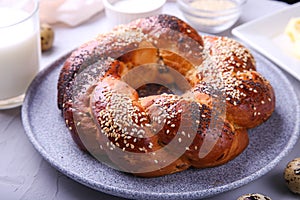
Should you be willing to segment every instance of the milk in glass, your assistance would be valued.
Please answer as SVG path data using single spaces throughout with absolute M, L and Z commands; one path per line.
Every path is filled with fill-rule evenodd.
M 36 20 L 30 14 L 20 9 L 7 7 L 0 7 L 0 83 L 0 109 L 1 107 L 1 101 L 13 98 L 17 98 L 24 95 L 27 88 L 39 70 L 40 50 L 39 28 L 37 28 Z

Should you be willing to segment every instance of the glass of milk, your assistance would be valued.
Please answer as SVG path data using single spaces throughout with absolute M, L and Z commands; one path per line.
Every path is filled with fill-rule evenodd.
M 41 55 L 40 46 L 38 0 L 1 0 L 0 3 L 0 109 L 6 109 L 15 107 L 21 105 L 27 88 L 39 70 L 40 60 Z

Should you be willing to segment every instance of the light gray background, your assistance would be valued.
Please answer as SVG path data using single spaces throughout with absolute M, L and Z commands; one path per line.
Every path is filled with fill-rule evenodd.
M 80 184 L 70 179 L 53 168 L 45 161 L 34 148 L 27 138 L 22 127 L 20 112 L 20 108 L 0 111 L 0 199 L 7 200 L 13 199 L 36 200 L 34 199 L 55 200 L 75 200 L 87 199 L 91 200 L 102 199 L 121 199 L 91 189 Z M 42 64 L 41 68 L 44 68 L 62 55 L 86 41 L 92 39 L 96 34 L 110 30 L 111 26 L 105 16 L 103 11 L 85 23 L 80 26 L 74 28 L 63 25 L 55 25 L 55 43 L 52 50 L 42 54 Z M 208 200 L 233 200 L 245 193 L 263 193 L 268 195 L 274 200 L 293 200 L 300 199 L 300 195 L 292 195 L 285 185 L 283 177 L 283 172 L 286 165 L 290 160 L 300 156 L 300 139 L 292 151 L 272 170 L 261 178 L 242 187 L 207 199 Z M 235 26 L 257 18 L 282 8 L 289 5 L 281 2 L 266 0 L 248 0 L 241 18 Z M 182 16 L 174 2 L 168 2 L 164 8 L 164 13 L 172 14 L 182 18 Z M 297 94 L 300 98 L 300 83 L 290 75 L 286 74 L 288 78 L 292 83 Z M 230 30 L 219 34 L 232 37 Z M 276 25 L 276 21 L 269 26 Z

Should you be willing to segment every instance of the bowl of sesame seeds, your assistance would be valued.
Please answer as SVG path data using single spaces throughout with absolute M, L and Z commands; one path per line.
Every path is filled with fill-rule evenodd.
M 243 5 L 245 4 L 247 0 L 177 0 L 177 4 L 179 8 L 182 12 L 185 18 L 193 27 L 202 32 L 213 33 L 218 33 L 226 30 L 232 26 L 236 23 L 240 16 Z

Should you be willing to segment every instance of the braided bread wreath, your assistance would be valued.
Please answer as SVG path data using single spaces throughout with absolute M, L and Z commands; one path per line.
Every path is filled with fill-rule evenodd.
M 114 168 L 139 176 L 150 177 L 160 176 L 185 170 L 191 167 L 200 168 L 211 167 L 223 164 L 238 156 L 248 145 L 248 129 L 258 126 L 269 118 L 274 110 L 275 104 L 274 92 L 270 83 L 256 71 L 255 61 L 249 50 L 231 38 L 212 36 L 201 36 L 188 24 L 173 16 L 165 15 L 159 15 L 136 20 L 126 25 L 120 25 L 109 32 L 98 36 L 93 40 L 86 43 L 73 52 L 63 65 L 58 82 L 58 106 L 62 111 L 63 116 L 74 140 L 81 150 L 86 151 L 102 162 L 107 164 Z

